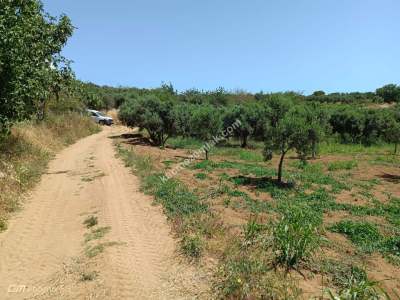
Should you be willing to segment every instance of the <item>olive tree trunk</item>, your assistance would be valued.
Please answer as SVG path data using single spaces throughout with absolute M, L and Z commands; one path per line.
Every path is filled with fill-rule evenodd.
M 281 183 L 282 183 L 282 179 L 283 165 L 284 160 L 286 153 L 286 151 L 282 152 L 281 154 L 278 170 L 278 182 Z

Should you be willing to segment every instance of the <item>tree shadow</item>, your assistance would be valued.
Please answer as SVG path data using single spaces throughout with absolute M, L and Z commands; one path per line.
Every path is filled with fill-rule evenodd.
M 250 143 L 245 146 L 247 147 L 242 147 L 240 143 L 233 143 L 229 141 L 221 141 L 216 145 L 217 149 L 218 147 L 223 148 L 225 147 L 226 148 L 240 149 L 245 150 L 254 150 L 258 148 L 255 145 L 251 144 Z
M 144 136 L 140 133 L 124 133 L 126 134 L 122 134 L 113 136 L 109 136 L 108 138 L 113 139 L 127 139 L 143 137 Z
M 122 143 L 130 145 L 134 145 L 151 146 L 156 146 L 149 138 L 145 137 L 140 133 L 127 133 L 119 135 L 111 136 L 110 136 L 107 138 L 114 139 L 118 139 L 122 140 Z
M 177 158 L 185 160 L 186 159 L 191 159 L 195 161 L 203 161 L 204 159 L 205 158 L 197 157 L 199 158 L 194 158 L 191 156 L 175 155 L 174 158 Z
M 383 174 L 379 176 L 379 177 L 388 182 L 395 183 L 400 183 L 400 176 L 398 175 L 390 174 L 386 173 L 383 173 Z
M 231 180 L 237 184 L 252 187 L 258 189 L 264 189 L 273 186 L 273 187 L 277 187 L 281 189 L 291 189 L 295 187 L 295 184 L 292 182 L 280 182 L 276 179 L 271 177 L 252 177 L 240 175 L 238 176 L 231 177 Z

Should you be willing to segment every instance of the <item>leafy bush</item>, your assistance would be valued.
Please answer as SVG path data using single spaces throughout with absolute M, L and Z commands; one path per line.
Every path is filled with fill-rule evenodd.
M 175 132 L 173 113 L 172 115 L 173 103 L 170 99 L 162 100 L 158 97 L 154 95 L 148 95 L 125 101 L 120 108 L 119 115 L 119 119 L 128 126 L 133 127 L 138 127 L 141 129 L 146 129 L 151 139 L 155 145 L 164 146 L 169 137 Z
M 384 99 L 385 102 L 400 102 L 400 86 L 398 86 L 394 84 L 388 84 L 376 90 L 376 94 Z
M 72 76 L 68 61 L 60 54 L 69 37 L 72 35 L 74 29 L 68 16 L 62 16 L 58 19 L 52 17 L 45 12 L 40 1 L 36 0 L 28 0 L 24 1 L 0 1 L 0 137 L 9 132 L 10 128 L 15 122 L 30 118 L 35 115 L 43 120 L 45 113 L 46 103 L 52 94 L 59 95 L 62 87 Z

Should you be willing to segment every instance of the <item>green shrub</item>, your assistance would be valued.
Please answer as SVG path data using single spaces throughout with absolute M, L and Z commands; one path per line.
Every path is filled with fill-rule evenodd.
M 343 220 L 330 227 L 331 231 L 339 233 L 346 235 L 349 239 L 361 249 L 367 252 L 371 252 L 377 249 L 382 238 L 376 225 L 367 222 L 363 222 L 348 220 Z
M 310 258 L 319 247 L 320 239 L 318 232 L 318 229 L 322 222 L 322 216 L 313 212 L 308 206 L 287 205 L 280 220 L 273 225 L 273 248 L 275 255 L 275 264 L 284 266 L 288 270 L 296 266 L 297 264 Z
M 201 239 L 198 235 L 184 235 L 181 241 L 181 248 L 183 253 L 187 256 L 193 258 L 198 258 L 201 256 L 203 249 L 203 243 Z
M 171 94 L 164 99 L 159 96 L 154 94 L 150 94 L 128 99 L 122 104 L 119 111 L 119 119 L 128 126 L 133 127 L 138 127 L 142 129 L 146 129 L 153 143 L 158 146 L 164 147 L 167 140 L 175 132 L 174 123 L 174 119 L 172 112 L 174 103 L 171 98 Z

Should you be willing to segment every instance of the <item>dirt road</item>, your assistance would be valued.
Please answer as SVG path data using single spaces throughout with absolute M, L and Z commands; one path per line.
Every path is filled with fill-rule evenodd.
M 139 191 L 138 179 L 116 157 L 111 137 L 127 131 L 122 127 L 105 128 L 101 133 L 86 138 L 64 150 L 51 163 L 48 171 L 25 204 L 23 209 L 10 222 L 8 231 L 0 234 L 0 299 L 191 299 L 202 296 L 201 291 L 205 289 L 205 277 L 179 259 L 176 253 L 176 242 L 172 236 L 169 226 L 160 208 L 152 205 L 152 199 Z M 90 218 L 99 223 L 88 229 L 82 222 Z

